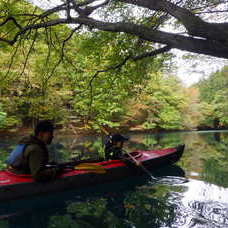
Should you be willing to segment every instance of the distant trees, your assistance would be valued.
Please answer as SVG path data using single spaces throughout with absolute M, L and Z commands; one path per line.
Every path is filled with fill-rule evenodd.
M 146 113 L 145 121 L 143 121 L 142 126 L 143 129 L 155 129 L 159 130 L 164 129 L 170 130 L 171 129 L 182 129 L 186 127 L 184 119 L 184 111 L 187 105 L 187 98 L 185 95 L 184 90 L 178 78 L 169 75 L 165 75 L 160 73 L 155 73 L 151 75 L 151 79 L 146 82 L 144 88 L 141 93 L 137 98 L 137 102 L 141 105 L 141 112 L 145 114 Z M 138 110 L 140 107 L 140 105 L 138 105 Z
M 198 87 L 200 92 L 200 99 L 202 103 L 202 110 L 204 118 L 202 120 L 201 125 L 204 126 L 211 126 L 209 127 L 217 128 L 228 127 L 228 101 L 227 103 L 228 97 L 228 66 L 225 66 L 222 70 L 211 74 L 209 78 L 202 80 L 198 83 Z

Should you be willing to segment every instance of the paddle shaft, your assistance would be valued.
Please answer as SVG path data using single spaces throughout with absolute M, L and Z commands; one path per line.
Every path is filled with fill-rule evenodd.
M 156 179 L 150 172 L 149 170 L 145 168 L 146 167 L 142 165 L 141 162 L 137 161 L 131 154 L 124 150 L 124 152 L 133 160 L 131 161 L 135 161 L 133 162 L 138 166 L 140 166 L 143 170 L 143 171 L 147 173 L 151 178 Z
M 76 169 L 76 165 L 66 164 L 58 164 L 54 165 L 50 164 L 48 164 L 44 167 L 49 168 L 53 168 L 68 169 Z

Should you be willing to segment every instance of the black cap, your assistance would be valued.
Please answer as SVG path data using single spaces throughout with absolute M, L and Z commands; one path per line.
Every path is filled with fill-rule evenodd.
M 35 130 L 35 135 L 36 135 L 40 132 L 50 132 L 54 130 L 54 126 L 52 122 L 49 120 L 43 120 L 39 122 L 38 123 L 36 126 L 34 132 Z
M 111 135 L 111 138 L 112 142 L 119 142 L 119 141 L 123 142 L 128 140 L 129 138 L 120 134 L 115 134 Z

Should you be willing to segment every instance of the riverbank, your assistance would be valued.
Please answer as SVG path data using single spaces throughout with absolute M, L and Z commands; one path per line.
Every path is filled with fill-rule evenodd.
M 100 135 L 104 134 L 104 133 L 96 131 L 92 129 L 86 128 L 79 128 L 73 127 L 75 128 L 70 128 L 62 127 L 64 128 L 59 128 L 55 130 L 56 134 L 63 135 L 74 135 L 80 137 L 88 136 L 93 135 Z M 29 135 L 33 133 L 33 129 L 32 128 L 20 127 L 21 128 L 4 129 L 0 130 L 0 136 L 1 138 L 15 136 L 15 135 L 22 136 Z M 159 133 L 172 132 L 169 130 L 165 130 L 159 131 L 156 129 L 131 129 L 121 128 L 118 128 L 114 129 L 108 129 L 108 132 L 112 133 L 116 133 L 117 132 L 125 134 L 128 133 L 149 133 L 154 134 Z M 182 131 L 187 131 L 185 130 L 172 130 L 173 132 Z
M 203 131 L 207 131 L 224 130 L 228 130 L 227 128 L 214 128 L 194 129 L 177 129 L 167 130 L 161 129 L 163 130 L 153 129 L 144 129 L 140 128 L 136 129 L 124 129 L 119 128 L 117 129 L 109 129 L 109 132 L 114 133 L 118 132 L 120 133 L 127 134 L 136 133 L 159 134 L 177 132 L 182 132 Z M 77 127 L 71 128 L 64 127 L 62 128 L 58 128 L 55 132 L 55 134 L 60 135 L 74 135 L 80 138 L 81 137 L 96 135 L 98 136 L 103 134 L 103 133 L 87 128 L 75 128 Z M 32 134 L 33 133 L 33 129 L 28 127 L 19 127 L 21 128 L 4 129 L 0 129 L 0 137 L 2 138 L 6 138 L 11 137 L 16 135 L 21 137 Z

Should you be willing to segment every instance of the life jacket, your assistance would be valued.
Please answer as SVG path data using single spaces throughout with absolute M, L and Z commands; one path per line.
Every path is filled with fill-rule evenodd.
M 104 139 L 103 143 L 105 148 L 108 148 L 112 146 L 112 136 L 110 135 L 108 135 L 104 137 Z
M 116 159 L 120 158 L 120 157 L 122 154 L 122 148 L 120 148 L 114 147 L 113 142 L 113 135 L 109 135 L 104 138 L 104 147 L 105 155 L 105 159 L 109 160 L 110 159 Z
M 23 161 L 24 157 L 23 153 L 27 144 L 18 144 L 16 147 L 10 154 L 6 161 L 6 163 L 10 166 L 14 168 L 19 168 L 23 166 Z

